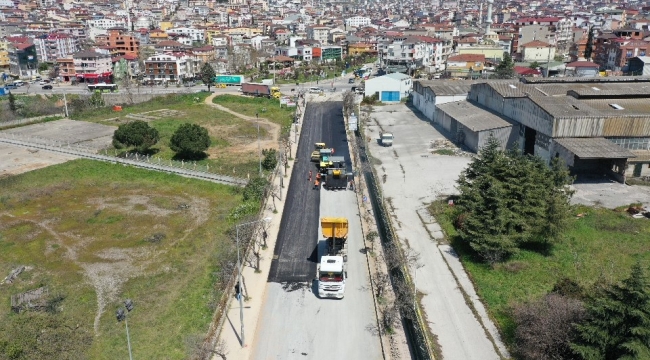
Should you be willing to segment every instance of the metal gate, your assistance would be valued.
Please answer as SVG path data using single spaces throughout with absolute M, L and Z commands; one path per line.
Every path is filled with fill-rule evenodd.
M 388 101 L 393 101 L 395 102 L 400 101 L 399 91 L 382 91 L 381 94 L 381 99 L 379 99 L 383 102 Z

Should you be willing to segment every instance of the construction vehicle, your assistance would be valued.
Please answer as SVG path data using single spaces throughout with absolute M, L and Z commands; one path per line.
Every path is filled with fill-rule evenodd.
M 244 83 L 241 87 L 241 92 L 245 95 L 260 97 L 274 98 L 279 99 L 282 95 L 280 91 L 279 87 L 271 86 L 266 84 L 254 83 Z
M 347 273 L 346 269 L 347 255 L 348 218 L 325 217 L 321 219 L 322 234 L 326 241 L 327 247 L 325 253 L 321 256 L 318 268 L 318 295 L 322 298 L 335 298 L 342 299 L 344 296 Z
M 325 148 L 327 144 L 323 143 L 315 143 L 315 149 L 311 154 L 311 161 L 314 162 L 319 162 L 320 160 L 321 155 L 320 154 L 320 150 Z
M 318 165 L 319 171 L 323 173 L 326 173 L 326 169 L 332 165 L 330 161 L 331 153 L 332 155 L 332 150 L 330 149 L 324 148 L 326 149 L 321 149 L 319 150 L 320 154 L 320 157 Z
M 346 173 L 346 168 L 345 161 L 344 157 L 340 156 L 331 156 L 330 159 L 330 166 L 326 169 L 325 176 L 325 182 L 324 187 L 329 190 L 342 189 L 346 189 L 348 185 L 349 178 L 351 178 L 351 174 Z

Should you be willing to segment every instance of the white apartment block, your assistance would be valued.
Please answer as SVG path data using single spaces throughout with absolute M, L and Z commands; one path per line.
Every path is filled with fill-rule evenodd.
M 322 44 L 327 44 L 330 30 L 328 27 L 318 26 L 311 26 L 307 27 L 307 38 L 309 39 L 318 41 Z
M 194 29 L 196 28 L 181 27 L 176 28 L 170 28 L 165 32 L 169 35 L 173 34 L 180 35 L 187 37 L 191 39 L 191 41 L 198 42 L 203 42 L 205 37 L 204 30 Z
M 147 79 L 159 82 L 178 81 L 184 78 L 194 76 L 187 71 L 191 68 L 191 60 L 184 54 L 176 56 L 171 54 L 156 54 L 151 56 L 144 61 L 145 67 L 144 77 Z
M 51 33 L 38 36 L 33 40 L 35 45 L 39 62 L 55 63 L 58 58 L 62 58 L 75 53 L 78 51 L 78 40 L 74 37 L 68 34 L 56 33 Z
M 87 20 L 88 27 L 92 28 L 96 28 L 106 30 L 111 28 L 122 27 L 124 28 L 128 25 L 122 20 L 118 20 L 107 18 L 103 18 L 105 19 L 101 19 Z
M 371 19 L 368 17 L 359 16 L 355 16 L 350 18 L 345 19 L 345 25 L 348 27 L 360 27 L 367 26 L 371 24 Z

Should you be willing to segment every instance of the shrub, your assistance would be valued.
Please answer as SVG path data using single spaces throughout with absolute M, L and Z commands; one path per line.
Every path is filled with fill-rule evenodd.
M 204 151 L 208 149 L 210 144 L 210 138 L 207 129 L 195 124 L 185 123 L 178 128 L 172 136 L 170 142 L 170 148 L 180 156 L 186 158 L 196 158 L 204 155 Z

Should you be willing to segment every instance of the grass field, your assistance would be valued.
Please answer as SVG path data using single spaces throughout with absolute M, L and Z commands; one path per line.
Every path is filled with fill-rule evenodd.
M 186 122 L 200 125 L 208 129 L 211 137 L 211 147 L 207 150 L 208 158 L 196 162 L 200 164 L 207 164 L 219 173 L 241 177 L 256 173 L 258 165 L 257 147 L 254 146 L 257 138 L 257 127 L 252 123 L 238 118 L 230 114 L 216 109 L 203 102 L 209 93 L 194 93 L 181 95 L 163 96 L 143 103 L 130 106 L 124 106 L 122 112 L 115 112 L 109 107 L 73 115 L 72 119 L 96 122 L 108 125 L 116 125 L 133 119 L 125 116 L 131 114 L 135 115 L 163 109 L 171 110 L 177 112 L 155 115 L 159 118 L 152 120 L 147 120 L 150 125 L 158 130 L 160 134 L 160 140 L 152 149 L 157 157 L 168 160 L 175 156 L 169 147 L 169 141 L 174 132 L 181 124 Z M 241 105 L 237 110 L 245 114 L 249 111 L 245 105 Z M 265 129 L 261 128 L 260 135 L 263 139 L 269 135 Z
M 573 218 L 561 242 L 554 246 L 550 254 L 545 255 L 531 250 L 523 250 L 507 262 L 500 264 L 493 268 L 485 264 L 474 261 L 467 248 L 459 243 L 457 233 L 452 224 L 452 209 L 444 205 L 445 203 L 436 203 L 430 207 L 461 259 L 475 285 L 479 295 L 487 306 L 490 314 L 495 319 L 507 342 L 512 344 L 514 327 L 509 311 L 514 304 L 541 297 L 550 291 L 558 280 L 564 277 L 575 280 L 584 286 L 589 286 L 602 276 L 605 280 L 615 282 L 621 280 L 629 275 L 630 268 L 637 259 L 644 260 L 644 265 L 650 261 L 650 219 L 633 219 L 624 211 L 599 208 L 579 207 L 575 208 L 575 215 L 582 214 L 585 216 Z
M 285 106 L 280 107 L 279 101 L 275 99 L 269 99 L 261 97 L 247 97 L 236 95 L 231 95 L 225 94 L 217 96 L 213 99 L 213 103 L 221 105 L 229 109 L 245 115 L 254 117 L 257 113 L 261 117 L 266 118 L 275 123 L 281 125 L 285 130 L 293 121 L 293 115 L 295 111 L 294 107 L 289 108 Z
M 116 322 L 115 311 L 125 298 L 133 299 L 137 308 L 128 316 L 134 359 L 184 359 L 189 355 L 188 343 L 205 334 L 219 294 L 215 287 L 216 259 L 234 248 L 224 231 L 230 226 L 226 215 L 242 201 L 235 188 L 156 172 L 85 160 L 77 160 L 0 180 L 0 280 L 19 265 L 29 266 L 13 284 L 0 286 L 0 359 L 9 351 L 20 355 L 13 343 L 18 342 L 24 347 L 21 359 L 55 358 L 60 359 L 128 359 L 124 324 Z M 47 285 L 52 302 L 59 309 L 58 313 L 28 312 L 17 314 L 10 311 L 9 296 Z M 30 346 L 42 348 L 39 356 L 29 352 Z M 41 355 L 49 349 L 51 356 Z

